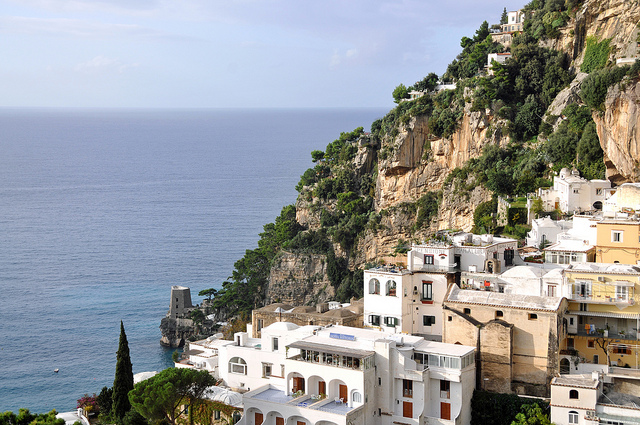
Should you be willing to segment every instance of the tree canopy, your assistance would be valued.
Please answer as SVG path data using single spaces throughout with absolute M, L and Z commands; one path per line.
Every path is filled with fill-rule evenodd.
M 131 408 L 127 394 L 133 389 L 134 385 L 132 366 L 128 343 L 123 323 L 121 320 L 121 327 L 118 351 L 116 355 L 116 367 L 113 387 L 112 400 L 112 416 L 118 423 L 122 423 L 123 418 Z
M 182 368 L 170 368 L 164 370 L 153 377 L 137 384 L 129 394 L 129 400 L 133 408 L 145 418 L 150 421 L 162 420 L 166 419 L 172 425 L 176 425 L 176 419 L 180 416 L 182 407 L 187 405 L 193 407 L 200 403 L 204 391 L 209 387 L 215 385 L 216 381 L 208 372 Z

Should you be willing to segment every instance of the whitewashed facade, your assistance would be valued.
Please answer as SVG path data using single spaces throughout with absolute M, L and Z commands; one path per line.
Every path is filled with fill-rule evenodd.
M 606 199 L 611 193 L 611 182 L 607 180 L 587 180 L 581 177 L 578 171 L 574 170 L 570 172 L 567 168 L 563 168 L 558 175 L 554 177 L 554 183 L 552 188 L 547 189 L 539 188 L 537 194 L 542 201 L 544 211 L 551 211 L 558 209 L 564 213 L 589 211 L 596 210 L 602 210 Z

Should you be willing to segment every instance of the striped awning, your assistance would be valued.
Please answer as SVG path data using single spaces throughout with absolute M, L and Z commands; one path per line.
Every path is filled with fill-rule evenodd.
M 636 320 L 640 318 L 640 314 L 637 313 L 633 314 L 629 314 L 609 312 L 603 312 L 581 311 L 569 311 L 568 314 L 579 316 L 603 317 L 614 318 L 627 319 L 631 319 Z

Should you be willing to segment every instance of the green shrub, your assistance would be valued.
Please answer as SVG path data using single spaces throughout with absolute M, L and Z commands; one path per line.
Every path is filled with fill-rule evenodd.
M 592 36 L 587 38 L 584 59 L 580 69 L 583 72 L 590 73 L 595 70 L 603 68 L 607 63 L 611 49 L 610 46 L 610 39 L 605 39 L 599 42 L 598 42 L 596 37 Z
M 609 69 L 601 69 L 593 72 L 583 81 L 580 94 L 584 102 L 591 108 L 597 110 L 602 110 L 604 101 L 606 97 L 609 87 L 620 82 L 631 68 L 627 66 L 625 67 L 616 67 Z

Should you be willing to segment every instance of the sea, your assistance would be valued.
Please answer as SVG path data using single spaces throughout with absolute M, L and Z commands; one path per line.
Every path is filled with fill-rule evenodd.
M 189 286 L 194 304 L 202 301 L 197 292 L 207 288 L 220 288 L 246 250 L 255 248 L 264 225 L 274 220 L 284 206 L 295 203 L 297 194 L 294 188 L 304 170 L 312 166 L 310 151 L 322 150 L 342 133 L 361 126 L 368 130 L 372 122 L 388 113 L 388 108 L 327 109 L 0 109 L 0 412 L 26 408 L 35 413 L 75 410 L 77 398 L 97 392 L 113 383 L 120 324 L 123 320 L 135 373 L 171 368 L 172 349 L 161 347 L 159 323 L 168 311 L 171 285 Z

